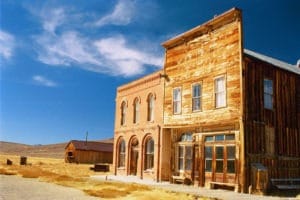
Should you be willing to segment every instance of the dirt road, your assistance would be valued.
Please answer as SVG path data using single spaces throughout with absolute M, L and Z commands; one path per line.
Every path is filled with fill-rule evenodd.
M 23 178 L 16 176 L 10 176 L 0 175 L 0 200 L 19 200 L 23 199 L 38 200 L 93 200 L 100 199 L 94 197 L 88 196 L 83 192 L 79 190 L 71 188 L 43 182 L 39 182 L 38 179 L 31 179 Z

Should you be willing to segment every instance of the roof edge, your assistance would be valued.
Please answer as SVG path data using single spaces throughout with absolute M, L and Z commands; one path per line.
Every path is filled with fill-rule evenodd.
M 214 31 L 213 25 L 216 25 L 221 23 L 227 18 L 233 19 L 235 18 L 230 18 L 231 16 L 235 17 L 237 16 L 241 17 L 241 9 L 234 7 L 233 8 L 221 14 L 216 16 L 208 21 L 189 30 L 170 39 L 162 43 L 161 45 L 167 49 L 175 46 L 184 42 L 186 38 L 193 36 L 193 35 L 198 34 L 204 33 L 211 29 L 213 29 Z
M 262 54 L 246 49 L 244 49 L 244 54 L 249 55 L 247 56 L 253 57 L 262 61 L 266 62 L 275 66 L 281 69 L 289 71 L 297 74 L 300 75 L 300 68 L 299 68 L 296 66 L 285 62 L 268 56 Z

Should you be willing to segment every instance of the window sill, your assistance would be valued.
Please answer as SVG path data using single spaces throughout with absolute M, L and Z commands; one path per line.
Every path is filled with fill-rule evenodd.
M 121 170 L 125 170 L 125 167 L 119 167 L 116 169 Z
M 144 173 L 154 173 L 153 167 L 152 169 L 148 169 L 144 170 Z

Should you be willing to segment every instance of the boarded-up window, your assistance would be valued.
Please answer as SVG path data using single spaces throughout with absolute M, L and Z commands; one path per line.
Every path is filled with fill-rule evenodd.
M 194 84 L 192 87 L 192 110 L 195 111 L 200 111 L 201 109 L 201 98 L 202 94 L 201 85 L 199 84 Z
M 274 155 L 275 151 L 274 149 L 275 137 L 274 129 L 273 127 L 265 126 L 265 141 L 266 153 L 270 155 Z
M 264 108 L 269 109 L 273 109 L 273 80 L 268 79 L 264 79 Z
M 154 166 L 154 140 L 151 138 L 149 138 L 146 143 L 145 158 L 145 170 L 150 169 L 152 169 Z
M 223 77 L 219 77 L 215 79 L 215 107 L 217 108 L 221 107 L 225 107 L 226 105 L 226 91 L 225 76 L 221 76 Z
M 176 88 L 174 89 L 173 90 L 173 113 L 176 114 L 180 114 L 181 112 L 181 88 Z

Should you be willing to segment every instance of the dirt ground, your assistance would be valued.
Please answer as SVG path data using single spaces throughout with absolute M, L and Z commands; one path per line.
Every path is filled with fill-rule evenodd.
M 111 172 L 95 172 L 89 169 L 93 165 L 81 164 L 75 164 L 65 163 L 63 159 L 28 157 L 27 160 L 27 165 L 20 165 L 20 156 L 8 155 L 0 155 L 0 174 L 13 176 L 13 175 L 25 178 L 30 178 L 31 181 L 34 177 L 36 181 L 54 183 L 58 185 L 70 187 L 81 191 L 88 195 L 101 198 L 102 199 L 119 199 L 123 200 L 127 199 L 150 200 L 156 200 L 160 199 L 169 200 L 204 200 L 223 199 L 227 200 L 252 199 L 261 199 L 265 200 L 270 199 L 300 199 L 300 195 L 296 193 L 293 198 L 289 197 L 285 197 L 281 198 L 277 197 L 264 196 L 258 196 L 236 193 L 230 191 L 210 190 L 203 188 L 170 184 L 160 185 L 143 184 L 136 182 L 109 181 L 113 176 Z M 25 191 L 29 194 L 34 194 L 35 190 L 29 188 Z M 14 163 L 11 165 L 7 165 L 6 162 L 8 158 Z M 105 177 L 96 180 L 90 177 Z M 3 184 L 2 180 L 0 178 L 0 184 Z M 52 200 L 56 198 L 48 198 Z
M 99 198 L 86 195 L 83 191 L 76 189 L 68 187 L 61 186 L 51 183 L 41 182 L 37 179 L 31 178 L 23 178 L 19 176 L 14 176 L 0 175 L 0 200 L 18 200 L 22 199 L 39 200 L 52 200 L 56 199 L 63 200 L 95 200 L 99 199 Z
M 161 189 L 133 183 L 112 182 L 108 182 L 104 180 L 91 180 L 89 177 L 93 175 L 107 175 L 112 174 L 109 172 L 105 173 L 101 172 L 95 172 L 89 169 L 93 165 L 81 164 L 75 164 L 65 163 L 63 159 L 46 158 L 28 157 L 27 160 L 27 165 L 20 165 L 20 156 L 6 155 L 0 155 L 0 174 L 7 175 L 17 175 L 26 178 L 36 178 L 40 181 L 53 183 L 64 186 L 75 188 L 81 190 L 90 196 L 101 197 L 101 199 L 146 199 L 156 199 L 184 200 L 207 199 L 205 198 L 198 198 L 198 196 L 168 191 Z M 6 162 L 8 158 L 14 163 L 11 165 L 7 165 Z M 26 191 L 29 193 L 33 191 Z

